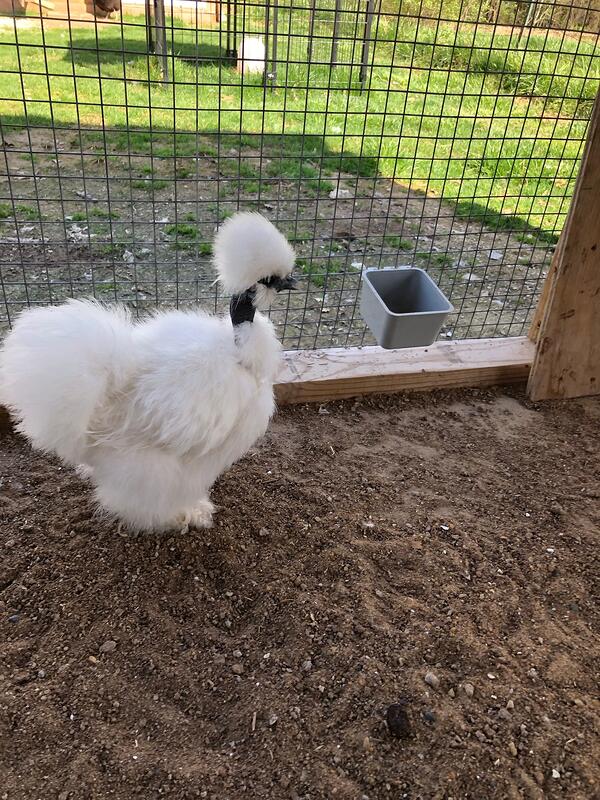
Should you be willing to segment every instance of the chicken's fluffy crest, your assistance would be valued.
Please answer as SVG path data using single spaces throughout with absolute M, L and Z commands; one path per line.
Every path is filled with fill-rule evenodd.
M 272 276 L 284 277 L 290 274 L 294 266 L 295 252 L 284 236 L 268 219 L 256 212 L 242 212 L 228 219 L 220 228 L 215 238 L 213 249 L 213 261 L 220 281 L 225 291 L 234 294 L 242 293 L 257 283 L 260 279 Z

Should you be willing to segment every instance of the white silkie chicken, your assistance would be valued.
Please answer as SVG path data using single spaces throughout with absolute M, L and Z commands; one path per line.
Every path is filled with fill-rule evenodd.
M 278 292 L 294 288 L 294 251 L 283 235 L 259 213 L 240 213 L 229 219 L 218 231 L 214 245 L 214 262 L 223 289 L 233 295 L 228 317 L 215 317 L 202 312 L 169 311 L 135 324 L 123 307 L 106 307 L 93 301 L 70 301 L 60 306 L 23 311 L 0 351 L 0 400 L 12 411 L 20 430 L 35 447 L 54 453 L 91 479 L 99 505 L 136 531 L 157 531 L 211 526 L 214 508 L 208 494 L 217 477 L 243 455 L 264 434 L 274 410 L 273 385 L 281 350 L 270 320 L 259 312 L 268 308 Z

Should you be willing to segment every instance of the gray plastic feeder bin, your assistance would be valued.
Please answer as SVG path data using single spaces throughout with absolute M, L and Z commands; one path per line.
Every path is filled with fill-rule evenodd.
M 447 317 L 453 310 L 453 306 L 426 272 L 418 268 L 401 268 L 395 269 L 367 270 L 363 276 L 361 307 L 361 315 L 382 348 L 391 349 L 429 346 L 436 340 Z

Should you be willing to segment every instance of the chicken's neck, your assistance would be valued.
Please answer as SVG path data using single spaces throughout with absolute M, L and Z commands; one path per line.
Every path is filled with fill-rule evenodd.
M 233 295 L 230 302 L 230 314 L 233 326 L 235 327 L 247 322 L 253 322 L 255 313 L 254 299 L 255 295 L 255 289 L 251 288 L 240 294 Z

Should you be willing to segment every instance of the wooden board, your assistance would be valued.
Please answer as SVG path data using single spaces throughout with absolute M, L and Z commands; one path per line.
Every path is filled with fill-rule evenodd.
M 408 390 L 429 390 L 437 388 L 481 387 L 514 383 L 526 381 L 534 354 L 534 344 L 526 337 L 502 339 L 486 339 L 436 343 L 430 347 L 390 351 L 375 347 L 287 352 L 276 384 L 276 396 L 279 404 L 324 401 L 358 396 L 370 393 L 391 393 Z
M 532 332 L 535 338 L 535 327 L 539 326 L 536 354 L 529 379 L 528 392 L 532 400 L 570 398 L 600 393 L 600 94 L 594 106 L 587 143 L 571 206 L 543 294 Z

